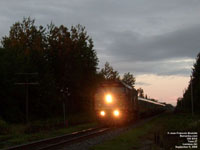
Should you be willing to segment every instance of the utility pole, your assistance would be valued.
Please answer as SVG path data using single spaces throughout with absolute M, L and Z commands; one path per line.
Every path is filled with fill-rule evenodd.
M 63 116 L 64 126 L 67 127 L 68 125 L 68 123 L 66 117 L 66 97 L 67 95 L 67 100 L 69 100 L 70 92 L 69 93 L 69 88 L 64 88 L 66 89 L 61 89 L 60 91 L 62 94 L 63 101 L 62 99 L 63 103 Z
M 194 111 L 193 100 L 193 86 L 192 82 L 194 81 L 192 81 L 193 79 L 191 75 L 191 105 L 192 113 L 192 117 L 194 115 Z
M 32 85 L 39 85 L 39 83 L 37 82 L 29 82 L 29 80 L 28 76 L 38 75 L 38 73 L 17 73 L 17 75 L 25 75 L 26 77 L 26 82 L 23 82 L 15 83 L 15 85 L 25 85 L 26 87 L 26 105 L 25 103 L 26 111 L 26 123 L 30 122 L 29 121 L 29 86 Z

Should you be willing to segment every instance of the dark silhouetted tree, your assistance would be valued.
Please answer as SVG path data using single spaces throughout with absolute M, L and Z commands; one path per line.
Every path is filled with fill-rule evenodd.
M 30 18 L 24 18 L 22 22 L 18 22 L 12 25 L 8 36 L 3 37 L 1 41 L 2 45 L 0 49 L 0 116 L 6 120 L 10 121 L 13 119 L 17 121 L 23 120 L 25 112 L 24 108 L 25 92 L 25 88 L 14 85 L 22 78 L 16 75 L 18 73 L 28 73 L 37 72 L 38 76 L 36 80 L 41 84 L 36 87 L 32 87 L 29 89 L 30 101 L 30 114 L 32 114 L 35 119 L 58 116 L 62 111 L 62 105 L 61 101 L 66 101 L 70 106 L 70 112 L 87 111 L 91 105 L 92 95 L 96 87 L 98 75 L 96 71 L 98 63 L 98 58 L 97 58 L 92 39 L 87 34 L 84 27 L 80 25 L 74 26 L 69 29 L 63 25 L 59 26 L 58 27 L 52 24 L 48 25 L 46 29 L 42 26 L 36 26 L 35 21 Z M 29 81 L 33 80 L 31 77 Z M 25 82 L 23 78 L 22 83 Z M 10 108 L 9 110 L 5 108 Z
M 123 76 L 122 81 L 132 87 L 134 87 L 135 81 L 135 77 L 133 75 L 133 73 L 132 75 L 129 71 L 127 74 L 126 72 Z
M 119 80 L 120 78 L 118 71 L 115 71 L 112 66 L 109 66 L 111 65 L 107 62 L 106 61 L 104 68 L 101 69 L 100 74 L 103 75 L 104 79 L 109 80 Z
M 200 52 L 197 56 L 196 61 L 192 69 L 192 74 L 190 82 L 187 89 L 185 91 L 183 95 L 183 98 L 178 98 L 177 102 L 176 111 L 178 111 L 191 112 L 192 106 L 191 93 L 193 98 L 194 113 L 200 113 Z M 192 93 L 191 92 L 192 90 Z
M 139 97 L 144 98 L 144 92 L 142 88 L 138 88 L 140 89 L 137 89 L 138 95 Z

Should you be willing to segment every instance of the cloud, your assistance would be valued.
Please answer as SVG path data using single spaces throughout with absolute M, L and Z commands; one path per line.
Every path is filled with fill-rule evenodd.
M 178 75 L 181 76 L 189 76 L 191 73 L 191 66 L 193 65 L 194 61 L 194 59 L 183 58 L 179 59 L 175 58 L 177 59 L 162 60 L 156 61 L 121 61 L 113 63 L 111 63 L 111 65 L 114 64 L 114 69 L 119 70 L 122 74 L 128 71 L 135 75 L 148 74 L 152 74 L 164 76 Z
M 85 25 L 89 35 L 92 36 L 98 56 L 100 60 L 100 68 L 107 60 L 120 72 L 126 72 L 131 71 L 136 74 L 149 73 L 153 73 L 159 75 L 170 75 L 175 74 L 182 75 L 186 75 L 190 74 L 190 70 L 192 63 L 187 64 L 183 62 L 179 62 L 170 63 L 169 60 L 174 59 L 181 60 L 191 58 L 195 58 L 199 50 L 200 46 L 199 42 L 200 36 L 200 17 L 199 13 L 200 7 L 200 2 L 197 0 L 170 0 L 166 1 L 158 0 L 136 0 L 132 1 L 128 0 L 123 1 L 109 0 L 83 0 L 73 0 L 75 1 L 61 0 L 57 1 L 53 0 L 15 0 L 9 1 L 5 0 L 1 0 L 0 5 L 0 35 L 1 37 L 8 34 L 10 26 L 17 21 L 21 21 L 23 17 L 27 17 L 29 16 L 36 19 L 36 24 L 43 25 L 49 24 L 51 21 L 57 25 L 63 24 L 69 27 L 72 25 L 80 24 Z
M 159 35 L 149 36 L 151 37 L 145 37 L 135 32 L 130 31 L 112 32 L 106 33 L 109 34 L 110 40 L 107 44 L 107 50 L 103 52 L 107 54 L 105 58 L 110 58 L 106 61 L 110 61 L 119 71 L 125 72 L 128 70 L 134 72 L 135 74 L 152 73 L 158 75 L 177 75 L 186 76 L 190 75 L 192 66 L 195 60 L 196 56 L 200 51 L 200 24 L 198 25 L 194 25 L 171 32 Z
M 197 25 L 167 33 L 165 34 L 147 37 L 143 37 L 137 33 L 129 31 L 111 33 L 113 38 L 113 39 L 108 48 L 109 51 L 107 51 L 108 54 L 116 57 L 117 60 L 121 60 L 122 61 L 126 60 L 139 61 L 157 61 L 167 59 L 178 58 L 182 58 L 186 57 L 191 58 L 195 58 L 196 56 L 200 51 L 200 41 L 199 43 L 200 35 L 200 24 L 198 25 Z
M 136 82 L 135 84 L 138 86 L 150 86 L 151 84 L 143 82 Z

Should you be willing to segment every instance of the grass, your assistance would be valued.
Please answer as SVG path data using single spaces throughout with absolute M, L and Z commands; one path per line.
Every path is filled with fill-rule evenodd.
M 173 148 L 176 144 L 181 143 L 180 138 L 167 136 L 167 132 L 170 131 L 195 131 L 199 133 L 200 133 L 200 116 L 196 116 L 192 117 L 190 115 L 186 114 L 164 114 L 142 125 L 132 129 L 113 139 L 109 141 L 107 141 L 99 145 L 97 145 L 91 148 L 91 150 L 119 150 L 124 149 L 122 150 L 143 149 L 158 149 L 163 148 L 168 149 Z M 198 138 L 198 143 L 200 146 L 200 141 Z M 155 137 L 157 137 L 156 139 L 155 141 Z
M 42 139 L 56 136 L 65 134 L 70 133 L 77 131 L 78 131 L 92 127 L 96 126 L 96 124 L 94 123 L 88 123 L 90 124 L 85 124 L 79 125 L 72 127 L 66 128 L 50 131 L 42 131 L 38 133 L 30 134 L 20 134 L 4 135 L 0 135 L 0 147 L 3 148 L 20 144 L 22 144 L 33 141 Z
M 78 131 L 89 128 L 94 127 L 97 125 L 93 120 L 89 120 L 89 119 L 88 115 L 84 114 L 79 115 L 71 116 L 70 115 L 69 121 L 70 119 L 70 124 L 67 128 L 63 126 L 63 122 L 64 121 L 60 122 L 60 119 L 47 120 L 41 121 L 36 121 L 26 125 L 22 124 L 11 125 L 7 124 L 6 127 L 10 129 L 6 132 L 2 134 L 0 134 L 0 149 L 5 148 L 16 145 L 23 144 L 37 140 L 53 137 Z

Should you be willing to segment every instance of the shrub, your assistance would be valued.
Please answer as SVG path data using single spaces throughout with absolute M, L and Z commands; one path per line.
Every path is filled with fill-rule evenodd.
M 0 135 L 3 134 L 7 134 L 9 132 L 9 128 L 7 123 L 3 120 L 0 119 Z

